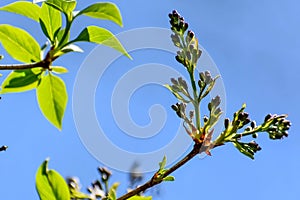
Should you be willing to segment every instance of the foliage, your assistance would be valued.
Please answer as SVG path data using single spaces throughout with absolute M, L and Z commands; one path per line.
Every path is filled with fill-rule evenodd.
M 36 174 L 36 188 L 38 193 L 41 200 L 55 200 L 62 199 L 60 200 L 66 199 L 70 199 L 70 195 L 67 184 L 66 183 L 63 178 L 59 173 L 54 170 L 49 170 L 48 167 L 48 160 L 45 160 L 39 168 Z
M 70 52 L 82 52 L 81 48 L 74 44 L 80 42 L 90 42 L 107 46 L 115 49 L 130 58 L 131 58 L 117 38 L 107 29 L 95 26 L 87 26 L 80 32 L 76 38 L 70 40 L 70 30 L 73 23 L 77 18 L 83 15 L 104 20 L 109 20 L 122 27 L 122 18 L 118 8 L 114 3 L 95 3 L 87 7 L 80 11 L 75 12 L 76 4 L 76 0 L 46 0 L 40 5 L 25 1 L 18 1 L 0 8 L 0 10 L 15 13 L 24 16 L 37 22 L 42 30 L 43 33 L 47 39 L 46 43 L 40 47 L 37 41 L 27 32 L 20 28 L 5 24 L 0 25 L 0 42 L 10 56 L 16 60 L 26 64 L 0 66 L 0 69 L 7 69 L 14 70 L 4 80 L 1 87 L 1 93 L 24 92 L 29 90 L 36 89 L 36 94 L 39 107 L 44 116 L 57 128 L 61 130 L 63 118 L 68 99 L 68 95 L 64 81 L 60 77 L 53 74 L 54 73 L 60 74 L 68 72 L 66 68 L 59 66 L 54 66 L 53 63 L 56 59 Z M 62 14 L 65 18 L 65 27 L 63 27 L 62 18 Z

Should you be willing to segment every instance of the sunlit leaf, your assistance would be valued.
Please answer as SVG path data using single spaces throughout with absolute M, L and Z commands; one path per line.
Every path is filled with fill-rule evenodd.
M 61 14 L 59 11 L 52 7 L 48 5 L 44 2 L 42 5 L 41 10 L 40 21 L 40 25 L 44 34 L 50 39 L 50 41 L 54 42 L 54 36 L 57 31 L 61 28 L 62 24 Z
M 0 24 L 0 41 L 5 49 L 10 55 L 10 56 L 19 61 L 27 63 L 31 63 L 33 61 L 38 62 L 36 61 L 40 61 L 40 49 L 39 45 L 36 41 L 32 36 L 22 29 L 9 25 L 2 24 L 1 26 Z
M 69 200 L 70 196 L 68 186 L 64 179 L 59 173 L 54 170 L 49 170 L 48 167 L 48 160 L 47 160 L 42 163 L 42 164 L 37 171 L 36 176 L 36 189 L 40 198 L 40 200 Z
M 56 73 L 59 74 L 67 73 L 68 72 L 67 68 L 60 66 L 51 66 L 51 71 Z
M 33 3 L 25 1 L 18 1 L 13 3 L 12 3 L 8 5 L 1 7 L 0 10 L 5 11 L 6 11 L 22 15 L 29 18 L 34 20 L 38 22 L 39 21 L 39 17 L 41 8 L 37 5 Z
M 75 9 L 76 5 L 76 1 L 74 0 L 48 0 L 45 2 L 49 5 L 50 5 L 56 9 L 64 13 L 68 16 L 71 16 L 73 10 Z
M 116 50 L 127 56 L 127 57 L 131 59 L 131 57 L 127 52 L 119 41 L 111 32 L 106 29 L 100 27 L 94 26 L 88 26 L 82 31 L 76 39 L 72 41 L 72 43 L 82 41 L 91 42 L 104 45 L 115 49 Z
M 115 4 L 107 2 L 103 2 L 105 3 L 97 3 L 93 4 L 82 10 L 77 14 L 77 16 L 81 15 L 85 15 L 91 17 L 107 20 L 113 21 L 114 22 L 120 26 L 123 26 L 122 22 L 122 18 L 120 12 L 118 8 Z
M 166 160 L 167 162 L 166 157 L 167 156 L 164 156 L 162 161 L 160 162 L 159 163 L 159 171 L 163 170 L 165 168 L 166 164 Z
M 121 184 L 117 182 L 113 184 L 109 190 L 108 195 L 108 196 L 110 200 L 116 200 L 116 191 L 118 187 L 118 186 Z
M 164 178 L 163 177 L 163 181 L 174 181 L 175 180 L 174 176 L 168 176 Z
M 56 127 L 61 130 L 62 125 L 62 121 L 67 103 L 68 98 L 65 84 L 62 79 L 56 76 L 51 74 L 47 74 L 47 75 L 42 77 L 41 82 L 37 88 L 37 98 L 39 105 L 40 108 L 44 116 Z
M 19 70 L 12 71 L 6 78 L 2 84 L 1 88 L 1 93 L 22 92 L 30 90 L 36 88 L 40 79 L 40 76 L 42 72 L 42 71 L 39 67 L 39 72 L 37 73 L 33 72 L 31 69 Z
M 56 36 L 57 41 L 58 41 L 63 45 L 67 43 L 69 41 L 70 37 L 70 31 L 68 31 L 68 33 L 63 42 L 61 41 L 63 38 L 63 34 L 64 36 L 65 29 L 60 29 L 55 36 Z

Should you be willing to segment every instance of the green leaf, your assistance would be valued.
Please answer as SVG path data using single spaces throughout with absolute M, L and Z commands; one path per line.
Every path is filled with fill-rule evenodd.
M 113 184 L 109 190 L 108 195 L 108 196 L 110 200 L 116 200 L 116 191 L 118 187 L 118 186 L 121 184 L 117 182 Z
M 25 1 L 19 1 L 12 3 L 8 5 L 1 7 L 0 10 L 10 12 L 17 14 L 19 14 L 34 20 L 38 22 L 39 21 L 40 11 L 41 10 L 39 6 L 33 3 Z
M 127 199 L 130 200 L 152 200 L 152 196 L 134 196 L 130 198 Z
M 159 171 L 163 170 L 165 168 L 166 164 L 166 156 L 164 156 L 162 161 L 160 162 L 159 163 Z
M 71 188 L 70 189 L 70 193 L 71 193 L 70 195 L 71 199 L 92 199 L 89 195 L 79 191 L 75 190 Z
M 58 74 L 63 74 L 68 72 L 67 68 L 60 66 L 51 66 L 51 71 L 52 71 Z
M 9 25 L 4 24 L 0 25 L 0 41 L 5 49 L 10 55 L 10 56 L 19 61 L 27 63 L 35 62 L 40 61 L 40 49 L 39 45 L 33 37 L 25 31 L 24 30 L 10 25 Z
M 174 181 L 175 180 L 174 176 L 168 176 L 164 178 L 163 177 L 163 181 Z
M 242 153 L 252 159 L 254 159 L 254 153 L 251 152 L 240 143 L 238 142 L 233 142 L 234 146 Z
M 252 159 L 254 159 L 254 155 L 256 152 L 261 150 L 261 147 L 254 141 L 248 142 L 250 143 L 246 143 L 235 141 L 233 143 L 234 145 L 240 152 L 249 157 Z
M 122 27 L 123 26 L 122 22 L 122 18 L 120 12 L 118 8 L 115 4 L 107 2 L 103 3 L 97 3 L 93 4 L 82 10 L 77 14 L 77 16 L 81 15 L 85 15 L 91 17 L 96 18 L 113 21 L 114 22 L 120 26 Z
M 80 41 L 91 42 L 104 45 L 115 49 L 116 50 L 127 56 L 127 57 L 131 59 L 131 57 L 126 51 L 122 45 L 119 41 L 111 32 L 106 29 L 95 26 L 88 26 L 82 31 L 76 39 L 69 43 L 79 42 Z
M 63 39 L 63 34 L 64 36 L 65 29 L 60 29 L 57 33 L 56 38 L 58 42 L 62 43 L 62 44 L 62 45 L 67 43 L 69 41 L 70 37 L 70 31 L 68 31 L 68 33 L 66 37 L 63 42 L 60 41 Z
M 167 84 L 163 85 L 170 91 L 171 91 L 174 96 L 179 100 L 185 103 L 189 103 L 190 101 L 187 100 L 183 97 L 169 85 Z
M 42 164 L 38 169 L 36 175 L 36 189 L 39 195 L 40 199 L 41 200 L 69 200 L 70 196 L 68 186 L 64 179 L 59 173 L 54 170 L 49 170 L 48 167 L 48 160 L 47 160 L 42 163 Z
M 41 10 L 40 21 L 40 25 L 45 36 L 49 38 L 49 39 L 52 43 L 55 41 L 54 38 L 55 33 L 60 29 L 62 25 L 62 21 L 61 14 L 58 10 L 54 9 L 53 7 L 48 5 L 44 2 L 42 5 Z
M 69 45 L 68 45 L 64 47 L 53 55 L 56 56 L 60 56 L 67 53 L 72 52 L 78 52 L 82 53 L 83 51 L 81 48 L 76 45 L 72 44 L 71 44 Z
M 73 16 L 72 15 L 72 13 L 76 6 L 76 1 L 74 0 L 48 0 L 44 2 L 48 3 L 47 4 L 64 13 L 69 17 Z
M 30 69 L 12 71 L 6 78 L 2 84 L 2 88 L 1 93 L 22 92 L 30 90 L 36 88 L 40 79 L 40 76 L 42 72 L 42 68 L 38 68 L 39 70 L 38 74 Z
M 62 125 L 62 121 L 67 103 L 68 98 L 65 84 L 62 79 L 56 76 L 51 74 L 47 74 L 47 75 L 42 77 L 41 82 L 37 88 L 37 98 L 39 105 L 40 108 L 44 116 L 56 127 L 60 130 L 61 130 Z

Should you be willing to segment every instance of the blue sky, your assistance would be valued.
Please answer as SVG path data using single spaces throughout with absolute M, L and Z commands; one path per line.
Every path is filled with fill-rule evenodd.
M 253 161 L 242 155 L 230 144 L 213 150 L 212 157 L 196 158 L 174 173 L 176 181 L 172 183 L 165 183 L 160 186 L 161 194 L 153 199 L 245 199 L 298 199 L 300 182 L 299 135 L 299 108 L 298 103 L 300 99 L 298 83 L 300 75 L 299 65 L 300 61 L 300 17 L 298 9 L 300 4 L 297 0 L 277 1 L 266 0 L 258 1 L 233 1 L 202 0 L 182 1 L 177 0 L 157 1 L 140 1 L 136 0 L 120 1 L 115 0 L 123 16 L 123 29 L 110 22 L 99 21 L 85 17 L 80 18 L 73 28 L 73 36 L 76 36 L 85 25 L 94 24 L 108 28 L 115 34 L 136 28 L 151 27 L 169 28 L 168 13 L 175 9 L 179 11 L 189 23 L 192 30 L 196 33 L 202 46 L 207 50 L 219 69 L 226 89 L 227 113 L 228 118 L 245 102 L 251 118 L 260 123 L 267 113 L 287 113 L 292 123 L 289 137 L 281 141 L 270 141 L 265 134 L 258 138 L 258 142 L 262 148 Z M 60 76 L 65 80 L 69 94 L 69 101 L 64 119 L 63 128 L 61 133 L 45 120 L 38 108 L 34 91 L 24 93 L 3 95 L 0 103 L 1 135 L 0 145 L 9 145 L 8 151 L 0 153 L 1 168 L 0 173 L 1 180 L 0 185 L 1 199 L 38 199 L 34 185 L 35 171 L 45 158 L 50 157 L 50 168 L 54 168 L 64 176 L 78 176 L 84 188 L 98 177 L 96 168 L 103 165 L 87 151 L 78 136 L 72 113 L 72 94 L 78 68 L 96 45 L 79 44 L 85 50 L 84 54 L 71 54 L 57 60 L 57 65 L 67 66 L 70 73 Z M 156 138 L 158 146 L 163 146 L 172 138 L 173 124 L 178 124 L 178 119 L 168 106 L 177 101 L 160 86 L 144 87 L 142 93 L 136 92 L 130 105 L 131 114 L 136 123 L 143 125 L 149 123 L 148 110 L 150 106 L 156 103 L 163 105 L 169 117 L 161 135 Z M 165 62 L 176 69 L 181 70 L 171 54 L 160 55 L 157 51 L 144 50 L 131 53 L 135 61 L 119 60 L 127 65 L 117 73 L 125 72 L 135 65 L 152 62 Z M 42 45 L 45 41 L 39 28 L 38 24 L 22 17 L 1 12 L 0 23 L 12 24 L 25 29 L 33 35 Z M 100 109 L 108 109 L 102 104 L 95 104 L 98 120 L 108 129 L 116 130 L 115 125 L 110 119 L 105 120 L 108 115 Z M 118 192 L 119 195 L 123 194 L 128 183 L 127 174 L 113 170 L 114 174 L 112 181 L 120 181 L 122 184 Z M 115 130 L 111 137 L 120 146 L 131 151 L 139 151 L 128 141 L 119 140 L 118 134 Z M 78 2 L 78 8 L 81 9 L 96 1 L 87 0 Z M 102 80 L 109 87 L 102 91 L 107 93 L 116 78 Z M 5 55 L 4 63 L 14 63 L 0 46 L 0 53 Z M 96 99 L 103 98 L 100 85 L 96 93 Z M 2 0 L 0 7 L 14 1 Z M 142 140 L 141 144 L 147 149 L 147 140 Z M 109 76 L 114 76 L 108 71 Z M 152 174 L 146 174 L 147 178 Z

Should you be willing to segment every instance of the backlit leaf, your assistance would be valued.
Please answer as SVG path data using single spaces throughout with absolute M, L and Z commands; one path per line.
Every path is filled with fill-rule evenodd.
M 40 23 L 43 32 L 50 40 L 50 41 L 54 42 L 54 36 L 57 31 L 61 28 L 62 24 L 61 13 L 57 10 L 51 6 L 47 5 L 44 1 L 41 8 Z
M 27 63 L 35 62 L 40 61 L 40 49 L 39 45 L 33 37 L 28 33 L 22 29 L 9 25 L 3 24 L 1 25 L 0 26 L 0 41 L 3 46 L 5 49 L 10 55 L 10 56 L 19 61 Z
M 1 7 L 0 10 L 14 13 L 19 14 L 34 20 L 38 22 L 39 21 L 39 17 L 41 8 L 37 5 L 33 3 L 25 1 L 18 1 L 13 3 L 12 3 L 8 5 Z
M 62 79 L 56 76 L 51 74 L 47 74 L 47 75 L 42 77 L 41 82 L 37 88 L 37 98 L 39 106 L 44 116 L 56 127 L 61 130 L 62 125 L 62 121 L 67 103 L 68 98 L 65 84 Z
M 127 56 L 127 57 L 131 59 L 131 57 L 127 52 L 119 41 L 111 32 L 106 29 L 100 27 L 94 26 L 88 26 L 82 31 L 76 39 L 72 41 L 72 43 L 82 41 L 91 42 L 104 45 L 115 49 L 116 50 Z
M 42 72 L 42 69 L 40 68 L 36 68 L 40 70 L 39 71 L 38 73 L 33 72 L 31 69 L 19 70 L 12 71 L 6 78 L 2 84 L 2 88 L 1 93 L 22 92 L 30 90 L 36 88 L 40 79 L 40 76 Z
M 76 1 L 74 0 L 48 0 L 45 2 L 49 5 L 50 5 L 56 9 L 64 13 L 68 16 L 71 16 L 73 10 L 75 9 L 76 5 Z
M 107 20 L 113 21 L 114 22 L 120 26 L 123 26 L 122 22 L 122 18 L 120 12 L 118 8 L 115 4 L 107 2 L 102 2 L 104 3 L 96 3 L 89 6 L 78 13 L 77 16 L 81 15 L 85 15 L 91 17 Z
M 40 199 L 41 200 L 68 200 L 70 199 L 70 195 L 69 191 L 68 186 L 64 179 L 59 173 L 54 170 L 49 170 L 48 167 L 48 160 L 47 160 L 42 163 L 42 164 L 37 171 L 36 176 L 36 189 L 39 195 Z

